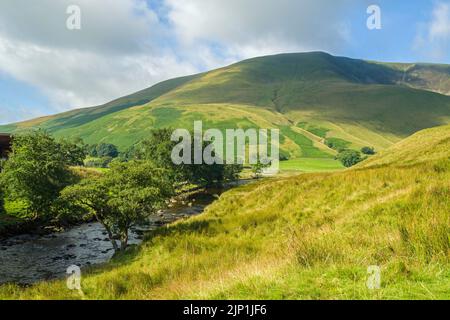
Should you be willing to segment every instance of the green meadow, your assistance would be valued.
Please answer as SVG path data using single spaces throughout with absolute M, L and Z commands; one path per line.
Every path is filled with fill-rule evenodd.
M 283 173 L 283 171 L 293 171 L 310 172 L 333 171 L 345 169 L 339 161 L 333 159 L 315 158 L 299 158 L 297 159 L 289 160 L 280 162 L 280 169 Z
M 450 271 L 450 125 L 420 132 L 352 169 L 335 172 L 297 174 L 293 176 L 264 179 L 226 192 L 201 215 L 174 223 L 148 234 L 143 244 L 117 256 L 109 263 L 83 271 L 82 293 L 67 290 L 65 281 L 43 282 L 27 288 L 11 285 L 0 286 L 0 298 L 5 299 L 450 299 Z M 381 288 L 371 290 L 366 286 L 368 267 L 374 265 L 381 269 Z

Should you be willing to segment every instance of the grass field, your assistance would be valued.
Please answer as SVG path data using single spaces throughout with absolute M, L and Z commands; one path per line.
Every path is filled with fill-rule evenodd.
M 64 281 L 44 282 L 26 289 L 13 285 L 0 286 L 0 298 L 5 299 L 187 299 L 450 299 L 450 126 L 423 131 L 354 169 L 330 173 L 307 173 L 284 178 L 266 179 L 226 192 L 200 216 L 177 222 L 148 234 L 143 245 L 115 258 L 111 263 L 84 272 L 82 284 L 84 296 L 67 289 Z M 368 267 L 373 265 L 381 267 L 381 289 L 369 290 L 366 286 Z M 408 161 L 399 150 L 413 158 L 413 152 L 419 149 L 419 154 L 415 161 Z
M 312 172 L 333 171 L 345 169 L 339 161 L 333 159 L 319 158 L 301 158 L 297 159 L 294 159 L 286 161 L 280 161 L 280 171 L 293 171 Z

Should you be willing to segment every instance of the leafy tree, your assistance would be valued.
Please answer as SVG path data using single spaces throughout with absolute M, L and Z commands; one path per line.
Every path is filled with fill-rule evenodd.
M 86 154 L 90 156 L 91 157 L 96 157 L 98 156 L 97 151 L 98 144 L 94 144 L 92 145 L 85 145 L 85 150 Z
M 68 139 L 63 139 L 58 142 L 60 146 L 61 151 L 66 160 L 67 164 L 75 166 L 79 165 L 83 165 L 83 161 L 86 156 L 85 146 L 83 142 L 80 138 L 76 138 L 74 141 L 66 140 Z
M 205 164 L 197 165 L 193 164 L 189 165 L 186 164 L 176 165 L 172 162 L 171 154 L 173 147 L 178 143 L 171 141 L 172 129 L 159 129 L 152 131 L 149 138 L 132 147 L 127 153 L 132 158 L 150 161 L 157 167 L 167 169 L 174 182 L 187 182 L 199 185 L 208 186 L 221 183 L 228 180 L 236 180 L 243 167 L 240 165 L 225 165 L 217 164 L 209 165 Z M 194 147 L 193 142 L 190 146 Z M 206 141 L 203 146 L 206 146 Z M 191 154 L 194 154 L 193 149 Z
M 113 144 L 105 143 L 100 143 L 96 148 L 96 152 L 98 157 L 109 157 L 116 158 L 119 154 L 117 147 Z
M 376 153 L 373 147 L 370 147 L 366 146 L 361 149 L 361 152 L 366 155 L 374 155 Z
M 166 170 L 156 168 L 150 162 L 132 161 L 125 163 L 117 162 L 112 165 L 111 170 L 102 177 L 83 181 L 79 184 L 65 188 L 61 193 L 60 201 L 75 206 L 78 210 L 66 206 L 67 213 L 77 212 L 89 216 L 93 216 L 103 225 L 116 252 L 125 250 L 128 243 L 129 231 L 132 226 L 144 222 L 149 215 L 154 214 L 165 205 L 167 201 L 174 193 L 173 187 Z M 116 240 L 120 240 L 120 246 L 117 245 Z
M 58 142 L 46 132 L 40 130 L 21 135 L 15 136 L 12 143 L 12 151 L 4 165 L 1 175 L 1 180 L 8 197 L 15 199 L 20 199 L 26 202 L 30 214 L 33 218 L 48 215 L 52 204 L 58 197 L 59 193 L 62 189 L 76 180 L 75 174 L 70 170 L 70 166 L 83 164 L 84 154 L 77 145 L 70 143 L 66 141 Z
M 362 161 L 361 153 L 355 150 L 344 150 L 338 154 L 336 158 L 346 167 L 351 167 Z
M 4 206 L 4 196 L 3 187 L 0 183 L 0 215 L 4 214 L 6 212 Z
M 2 185 L 1 179 L 0 181 L 0 215 L 5 213 L 6 211 L 4 207 L 4 199 L 5 195 L 4 192 L 4 188 Z M 0 174 L 2 171 L 2 169 L 4 165 L 5 160 L 1 159 L 0 160 Z
M 189 167 L 191 176 L 190 177 L 190 182 L 196 184 L 201 185 L 206 187 L 213 186 L 221 186 L 225 182 L 230 181 L 234 181 L 239 180 L 240 173 L 243 169 L 243 165 L 237 164 L 214 164 L 210 165 L 206 164 L 200 165 L 190 165 Z
M 143 140 L 129 150 L 129 157 L 132 159 L 151 161 L 156 167 L 167 169 L 174 180 L 186 180 L 188 171 L 186 165 L 175 165 L 171 158 L 171 153 L 173 148 L 176 144 L 175 142 L 171 141 L 172 129 L 165 128 L 161 129 L 152 130 L 149 138 Z

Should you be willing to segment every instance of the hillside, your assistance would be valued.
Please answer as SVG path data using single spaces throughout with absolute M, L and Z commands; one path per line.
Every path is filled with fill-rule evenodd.
M 0 127 L 0 131 L 17 132 L 31 128 L 45 128 L 57 136 L 80 137 L 90 144 L 104 141 L 115 143 L 123 150 L 145 137 L 151 129 L 160 127 L 191 128 L 194 120 L 203 120 L 206 127 L 228 128 L 277 127 L 282 130 L 282 150 L 292 158 L 332 158 L 335 153 L 324 145 L 325 139 L 333 139 L 346 146 L 357 149 L 363 146 L 371 146 L 381 150 L 422 129 L 450 123 L 450 97 L 444 94 L 450 93 L 449 66 L 421 64 L 398 64 L 379 63 L 333 56 L 318 52 L 309 53 L 287 54 L 256 58 L 240 62 L 227 67 L 197 75 L 167 81 L 137 93 L 114 101 L 103 106 L 76 110 L 52 116 Z
M 450 125 L 421 132 L 397 144 L 385 152 L 357 168 L 335 173 L 303 174 L 286 178 L 267 179 L 226 192 L 200 216 L 178 222 L 147 235 L 143 245 L 116 259 L 107 265 L 84 273 L 82 287 L 86 298 L 91 299 L 372 299 L 449 299 L 450 271 Z M 79 294 L 67 290 L 64 281 L 42 283 L 26 289 L 11 285 L 0 287 L 0 298 L 81 298 Z M 381 267 L 381 289 L 367 290 L 367 268 L 372 265 Z
M 450 141 L 450 126 L 446 126 L 423 130 L 400 142 L 388 149 L 360 164 L 358 166 L 363 168 L 389 165 L 404 166 L 413 165 L 434 160 L 445 159 L 449 154 L 448 148 Z

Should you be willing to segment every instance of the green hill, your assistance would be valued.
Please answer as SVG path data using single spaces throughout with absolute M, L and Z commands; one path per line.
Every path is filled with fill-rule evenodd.
M 358 165 L 358 167 L 368 167 L 385 166 L 389 165 L 394 166 L 409 166 L 432 161 L 436 161 L 441 159 L 446 160 L 450 160 L 449 156 L 450 132 L 450 126 L 443 126 L 445 127 L 440 127 L 423 130 L 396 144 L 388 149 Z
M 287 54 L 256 58 L 240 62 L 227 67 L 188 77 L 169 80 L 147 89 L 99 107 L 75 110 L 61 114 L 0 127 L 0 131 L 15 132 L 38 127 L 45 128 L 57 136 L 80 137 L 90 144 L 104 141 L 115 143 L 123 150 L 148 135 L 151 129 L 160 127 L 191 128 L 194 120 L 203 120 L 206 127 L 230 128 L 277 127 L 282 130 L 282 150 L 292 158 L 331 158 L 335 152 L 325 146 L 325 139 L 336 139 L 351 148 L 372 146 L 379 150 L 385 149 L 405 137 L 422 129 L 450 123 L 450 97 L 445 95 L 450 92 L 449 66 L 421 64 L 395 64 L 379 63 L 333 56 L 319 52 Z
M 226 192 L 201 215 L 178 222 L 147 235 L 143 245 L 115 259 L 111 263 L 84 272 L 82 286 L 85 298 L 90 299 L 450 299 L 450 267 L 450 125 L 417 133 L 356 168 L 334 173 L 302 174 L 285 178 L 267 179 Z M 42 283 L 25 289 L 12 285 L 0 286 L 0 298 L 65 299 L 82 298 L 77 292 L 67 290 L 65 280 Z M 370 291 L 366 286 L 368 266 L 378 266 L 381 271 L 381 288 Z

